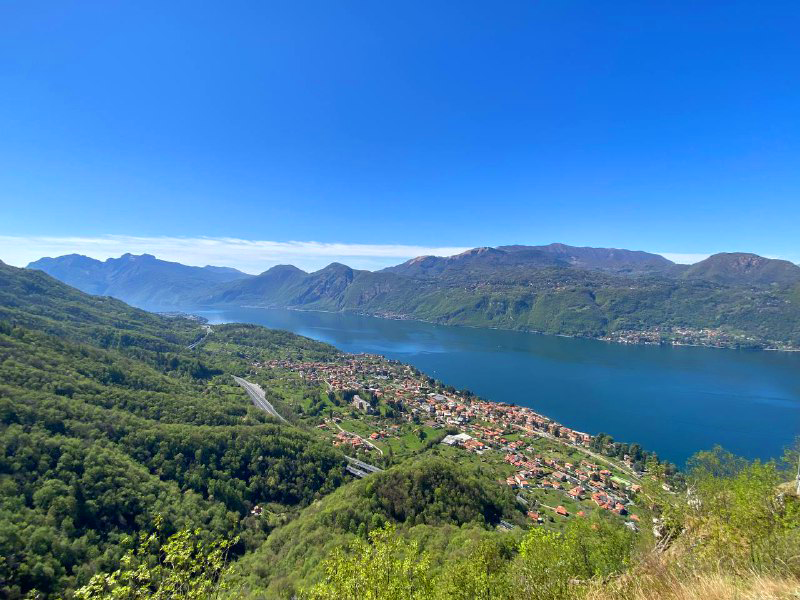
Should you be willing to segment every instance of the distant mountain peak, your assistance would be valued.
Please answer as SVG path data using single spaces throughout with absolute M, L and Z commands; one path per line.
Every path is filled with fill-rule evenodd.
M 716 258 L 716 260 L 723 260 L 728 261 L 731 266 L 742 271 L 748 271 L 756 268 L 760 268 L 774 260 L 752 253 L 718 253 L 708 258 Z
M 350 267 L 342 263 L 337 262 L 333 262 L 318 271 L 318 273 L 327 272 L 344 272 L 355 271 Z
M 666 272 L 675 265 L 663 256 L 645 252 L 611 248 L 576 247 L 560 243 L 552 243 L 545 246 L 514 245 L 494 247 L 477 247 L 449 257 L 420 256 L 393 267 L 388 267 L 385 271 L 413 277 L 430 277 L 446 272 L 462 269 L 471 270 L 513 268 L 517 269 L 570 267 L 629 274 Z
M 79 254 L 74 254 L 53 258 L 44 258 L 29 264 L 27 268 L 40 270 L 85 292 L 92 294 L 114 296 L 136 306 L 157 309 L 185 306 L 194 295 L 207 293 L 208 288 L 251 276 L 227 267 L 197 267 L 161 260 L 151 254 L 136 255 L 127 252 L 118 258 L 110 258 L 102 262 Z
M 57 257 L 44 257 L 33 262 L 28 265 L 28 268 L 32 268 L 31 265 L 44 262 L 53 261 L 59 261 L 63 262 L 68 261 L 80 261 L 90 263 L 102 264 L 101 262 L 93 258 L 76 253 L 69 254 Z
M 436 258 L 438 258 L 432 255 L 423 255 L 411 259 L 405 262 L 407 263 L 404 264 L 409 264 L 411 265 L 426 261 L 427 260 Z
M 465 251 L 453 256 L 448 257 L 454 259 L 475 256 L 485 255 L 486 254 L 501 253 L 502 251 L 495 248 L 489 247 L 477 247 Z
M 283 264 L 279 265 L 275 265 L 271 267 L 262 273 L 263 276 L 269 273 L 294 272 L 301 273 L 305 274 L 305 271 L 293 265 L 287 264 Z
M 800 282 L 800 266 L 785 260 L 767 258 L 753 253 L 732 252 L 734 253 L 718 253 L 690 266 L 684 273 L 684 277 L 690 279 L 703 279 L 720 283 L 732 283 L 756 285 L 789 284 Z

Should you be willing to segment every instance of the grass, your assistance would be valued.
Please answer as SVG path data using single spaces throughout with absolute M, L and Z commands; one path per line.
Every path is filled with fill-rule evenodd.
M 642 565 L 635 571 L 610 582 L 593 582 L 585 596 L 585 600 L 800 600 L 800 581 L 790 576 L 752 572 L 734 573 L 718 571 L 694 571 L 682 569 L 676 557 L 651 556 L 649 561 Z

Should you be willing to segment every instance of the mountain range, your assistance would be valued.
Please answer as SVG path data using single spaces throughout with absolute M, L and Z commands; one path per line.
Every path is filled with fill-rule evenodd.
M 493 405 L 428 377 L 409 366 L 369 356 L 345 355 L 333 347 L 285 332 L 237 323 L 205 327 L 194 319 L 148 313 L 107 296 L 87 295 L 35 269 L 20 269 L 0 264 L 0 525 L 0 598 L 216 597 L 230 599 L 363 597 L 349 592 L 382 585 L 392 592 L 375 598 L 398 598 L 399 585 L 414 592 L 402 598 L 541 598 L 542 582 L 559 577 L 557 599 L 585 598 L 593 588 L 604 598 L 631 598 L 625 587 L 619 595 L 607 591 L 611 576 L 652 579 L 640 570 L 639 556 L 672 556 L 677 574 L 705 560 L 710 532 L 718 537 L 707 567 L 717 583 L 721 553 L 734 538 L 771 551 L 762 559 L 768 572 L 797 556 L 797 496 L 791 493 L 794 461 L 749 464 L 719 448 L 698 454 L 688 476 L 701 501 L 687 505 L 683 475 L 639 446 L 596 434 L 585 448 L 564 435 L 571 430 L 546 420 L 548 435 L 522 432 L 518 422 L 535 416 L 509 404 Z M 219 285 L 226 290 L 261 281 L 269 292 L 275 285 L 297 301 L 325 302 L 369 281 L 408 281 L 434 295 L 423 281 L 390 273 L 369 273 L 335 264 L 315 274 L 278 266 L 262 276 Z M 451 417 L 420 415 L 413 403 L 429 405 L 427 398 L 453 403 L 469 422 L 450 430 Z M 542 282 L 552 284 L 551 271 L 603 286 L 621 276 L 578 268 L 544 267 Z M 649 530 L 655 514 L 674 515 L 676 536 L 667 552 Z M 232 376 L 246 377 L 285 420 L 279 422 L 253 404 Z M 739 544 L 723 560 L 755 578 L 753 553 Z M 643 296 L 654 294 L 661 276 L 623 276 Z M 450 433 L 469 429 L 481 452 L 447 442 Z M 735 258 L 734 270 L 772 272 L 755 259 Z M 375 439 L 381 454 L 363 447 L 344 427 Z M 575 474 L 600 487 L 590 496 L 570 480 Z M 515 485 L 530 461 L 540 465 L 530 483 Z M 353 410 L 356 392 L 370 399 L 375 412 Z M 326 378 L 306 378 L 311 373 L 348 373 L 333 387 Z M 700 280 L 706 292 L 733 289 L 707 280 Z M 744 287 L 753 299 L 765 290 L 761 283 Z M 784 581 L 787 593 L 797 588 L 794 572 Z M 656 564 L 652 571 L 671 575 L 672 565 Z M 232 563 L 213 572 L 220 553 Z M 360 577 L 354 585 L 337 574 Z M 696 585 L 695 574 L 679 590 Z M 728 512 L 745 516 L 728 523 Z
M 668 271 L 678 266 L 662 256 L 645 252 L 620 249 L 581 247 L 576 247 L 556 243 L 544 246 L 533 246 L 513 245 L 494 248 L 488 247 L 475 248 L 455 256 L 447 257 L 423 256 L 412 259 L 400 265 L 383 269 L 385 271 L 413 277 L 435 276 L 447 272 L 467 271 L 472 272 L 491 269 L 550 267 L 569 267 L 627 274 L 662 272 Z
M 224 284 L 251 277 L 233 268 L 212 266 L 196 267 L 160 260 L 149 254 L 136 255 L 128 254 L 100 261 L 76 253 L 55 258 L 43 258 L 29 264 L 28 268 L 41 270 L 69 285 L 91 294 L 116 297 L 136 306 L 155 309 L 179 306 L 198 289 L 208 289 L 220 284 Z
M 452 257 L 423 256 L 376 272 L 354 269 L 336 262 L 311 274 L 291 265 L 278 265 L 256 276 L 218 267 L 191 267 L 159 260 L 150 255 L 127 255 L 103 262 L 77 255 L 44 259 L 28 264 L 88 293 L 110 295 L 140 307 L 159 310 L 244 306 L 354 312 L 393 318 L 411 318 L 447 324 L 493 327 L 557 334 L 602 337 L 643 333 L 672 336 L 674 331 L 683 331 L 681 342 L 702 342 L 699 337 L 711 335 L 721 345 L 785 347 L 800 346 L 800 267 L 790 262 L 744 253 L 720 253 L 693 265 L 679 265 L 657 254 L 620 249 L 577 247 L 551 243 L 546 246 L 509 246 L 476 248 Z

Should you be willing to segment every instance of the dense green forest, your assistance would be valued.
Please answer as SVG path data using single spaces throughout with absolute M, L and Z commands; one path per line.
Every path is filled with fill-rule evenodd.
M 401 524 L 405 533 L 423 541 L 424 548 L 438 548 L 437 555 L 443 563 L 446 557 L 460 552 L 460 548 L 469 541 L 492 537 L 499 522 L 504 519 L 524 524 L 525 516 L 511 493 L 474 467 L 458 466 L 432 455 L 405 463 L 393 469 L 343 487 L 302 512 L 297 518 L 271 535 L 264 544 L 237 564 L 231 579 L 236 581 L 240 594 L 252 594 L 256 597 L 289 597 L 302 583 L 322 579 L 323 559 L 333 550 L 388 524 Z
M 658 486 L 649 485 L 644 494 L 660 505 L 659 538 L 638 537 L 602 517 L 571 520 L 562 533 L 534 527 L 519 542 L 504 535 L 465 542 L 461 555 L 446 557 L 442 568 L 432 568 L 442 556 L 423 547 L 416 539 L 398 535 L 393 526 L 371 532 L 369 540 L 355 539 L 347 549 L 333 551 L 324 562 L 324 580 L 302 592 L 300 597 L 321 600 L 371 598 L 375 600 L 472 599 L 600 600 L 608 597 L 635 600 L 676 599 L 714 599 L 791 600 L 800 592 L 800 497 L 782 483 L 797 459 L 797 451 L 787 453 L 786 461 L 747 462 L 717 448 L 697 455 L 689 465 L 690 501 L 658 492 Z
M 127 536 L 152 526 L 156 515 L 163 515 L 165 532 L 197 526 L 210 536 L 240 536 L 238 554 L 259 544 L 270 528 L 248 516 L 255 502 L 271 503 L 285 510 L 300 508 L 338 487 L 343 481 L 344 462 L 340 453 L 299 429 L 278 427 L 251 405 L 230 379 L 230 373 L 245 372 L 248 364 L 238 349 L 199 357 L 184 347 L 203 332 L 196 322 L 155 316 L 129 307 L 115 300 L 87 296 L 36 272 L 0 266 L 0 438 L 3 450 L 0 454 L 0 578 L 3 596 L 19 597 L 34 589 L 47 596 L 59 597 L 85 582 L 93 572 L 113 570 L 123 554 Z M 252 343 L 279 356 L 294 351 L 322 356 L 335 350 L 286 333 L 261 330 L 253 333 Z M 237 334 L 237 328 L 220 328 L 220 341 Z
M 196 531 L 182 531 L 161 542 L 156 533 L 142 539 L 112 575 L 97 575 L 78 594 L 86 600 L 139 597 L 142 591 L 159 598 L 300 598 L 310 600 L 471 600 L 477 598 L 500 600 L 598 600 L 611 598 L 629 600 L 792 600 L 800 590 L 800 498 L 783 481 L 798 452 L 787 452 L 786 461 L 746 462 L 718 448 L 695 456 L 687 474 L 691 492 L 688 498 L 665 493 L 659 481 L 647 482 L 641 496 L 660 507 L 653 535 L 638 535 L 599 513 L 591 517 L 569 521 L 561 532 L 540 527 L 507 532 L 488 530 L 482 522 L 434 521 L 437 525 L 394 522 L 379 510 L 372 527 L 343 538 L 335 526 L 329 533 L 322 528 L 323 516 L 369 496 L 369 490 L 343 487 L 321 503 L 329 505 L 315 513 L 313 505 L 286 527 L 277 530 L 261 548 L 232 565 L 224 559 L 232 541 L 203 542 Z M 398 475 L 399 494 L 413 487 L 413 479 L 425 478 L 428 467 L 447 468 L 424 461 Z M 148 564 L 145 554 L 155 546 L 163 561 Z M 434 494 L 453 489 L 442 479 Z M 469 496 L 456 499 L 474 507 Z

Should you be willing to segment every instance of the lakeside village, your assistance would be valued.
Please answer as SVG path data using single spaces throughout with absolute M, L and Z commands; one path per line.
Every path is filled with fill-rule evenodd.
M 604 510 L 619 516 L 631 530 L 638 530 L 639 516 L 631 511 L 634 497 L 640 491 L 641 463 L 636 464 L 632 455 L 613 462 L 590 449 L 594 436 L 571 429 L 525 407 L 482 400 L 468 392 L 437 386 L 434 381 L 410 366 L 375 355 L 350 355 L 332 362 L 310 362 L 290 360 L 274 360 L 252 366 L 293 372 L 309 383 L 326 387 L 330 399 L 338 393 L 346 412 L 330 410 L 317 427 L 334 435 L 331 443 L 349 452 L 384 453 L 377 444 L 396 438 L 414 436 L 396 422 L 417 425 L 417 433 L 424 427 L 451 432 L 440 439 L 440 443 L 464 452 L 501 457 L 507 477 L 498 481 L 516 491 L 518 502 L 529 508 L 528 517 L 535 523 L 561 518 L 582 517 L 590 510 Z M 371 421 L 379 430 L 360 434 L 346 430 Z M 536 452 L 547 439 L 550 446 L 561 450 L 554 453 Z M 381 404 L 394 421 L 380 418 Z M 347 420 L 348 413 L 359 418 Z
M 767 344 L 755 337 L 732 333 L 719 328 L 710 328 L 698 329 L 677 327 L 654 327 L 642 330 L 622 330 L 611 332 L 607 335 L 599 338 L 604 341 L 627 344 L 687 346 L 695 346 L 721 348 L 757 348 L 770 350 L 795 351 L 800 349 L 788 343 L 777 343 Z

